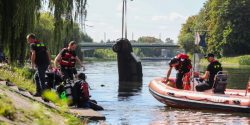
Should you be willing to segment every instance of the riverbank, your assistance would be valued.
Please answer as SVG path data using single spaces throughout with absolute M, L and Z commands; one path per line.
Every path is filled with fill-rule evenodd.
M 243 55 L 245 56 L 230 57 L 215 58 L 215 60 L 219 61 L 223 66 L 250 66 L 250 55 Z M 201 59 L 201 64 L 209 64 L 207 60 L 208 59 Z
M 60 112 L 54 109 L 49 108 L 42 104 L 33 101 L 18 94 L 13 92 L 2 85 L 0 85 L 0 103 L 1 101 L 0 108 L 0 124 L 24 124 L 22 125 L 29 124 L 40 124 L 44 125 L 67 124 L 81 124 L 83 125 L 82 121 L 72 115 Z
M 43 124 L 47 125 L 56 124 L 87 124 L 88 118 L 83 120 L 78 118 L 73 115 L 63 112 L 65 111 L 76 112 L 80 115 L 84 115 L 82 111 L 79 111 L 70 107 L 68 107 L 66 103 L 55 97 L 58 95 L 50 92 L 44 94 L 47 97 L 54 97 L 49 104 L 56 108 L 61 110 L 46 107 L 43 103 L 39 103 L 31 99 L 32 97 L 28 91 L 26 95 L 30 96 L 31 98 L 27 98 L 16 93 L 11 89 L 7 88 L 9 87 L 4 85 L 7 83 L 4 81 L 1 82 L 5 82 L 5 84 L 0 85 L 0 124 Z M 19 91 L 23 94 L 25 90 L 27 90 L 34 93 L 36 88 L 31 77 L 30 79 L 24 77 L 28 76 L 30 75 L 23 75 L 23 71 L 28 73 L 27 69 L 21 69 L 11 68 L 6 65 L 0 70 L 0 74 L 1 80 L 5 80 L 12 84 L 10 88 L 16 88 L 15 91 Z M 36 100 L 43 101 L 39 97 L 35 97 Z M 85 112 L 92 113 L 93 115 L 92 108 L 91 111 L 84 111 Z M 17 87 L 12 85 L 19 85 Z M 22 87 L 21 91 L 19 87 Z

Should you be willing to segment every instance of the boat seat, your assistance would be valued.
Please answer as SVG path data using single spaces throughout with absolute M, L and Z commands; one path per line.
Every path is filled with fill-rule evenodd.
M 223 92 L 225 92 L 228 81 L 227 82 L 228 76 L 227 74 L 217 74 L 215 77 L 215 81 L 213 87 L 213 92 L 216 94 L 226 94 Z

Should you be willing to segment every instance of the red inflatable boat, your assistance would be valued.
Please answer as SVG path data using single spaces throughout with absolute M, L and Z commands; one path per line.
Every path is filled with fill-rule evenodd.
M 178 89 L 174 87 L 169 86 L 167 83 L 163 83 L 164 78 L 159 78 L 152 80 L 149 85 L 149 90 L 152 95 L 159 101 L 170 106 L 183 108 L 204 109 L 226 110 L 230 111 L 245 112 L 250 112 L 250 94 L 246 94 L 249 90 L 250 89 L 246 90 L 228 89 L 224 89 L 225 94 L 217 94 L 213 93 L 212 88 L 211 90 L 207 90 L 203 92 L 198 92 L 194 90 L 189 89 L 185 90 Z M 174 83 L 175 78 L 170 78 L 171 82 Z M 192 88 L 192 86 L 190 87 L 184 87 L 184 89 L 187 88 Z

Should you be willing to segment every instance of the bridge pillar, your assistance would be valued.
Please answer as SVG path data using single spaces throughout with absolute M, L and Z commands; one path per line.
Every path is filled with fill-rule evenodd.
M 142 82 L 142 68 L 141 63 L 137 58 L 133 52 L 131 44 L 128 39 L 123 38 L 117 39 L 117 43 L 112 46 L 113 51 L 117 53 L 118 65 L 119 81 L 122 82 Z

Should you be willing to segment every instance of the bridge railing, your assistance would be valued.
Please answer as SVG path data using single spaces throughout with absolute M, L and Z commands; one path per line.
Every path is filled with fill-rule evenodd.
M 133 45 L 176 45 L 178 44 L 172 43 L 132 43 L 134 42 L 130 43 Z M 84 45 L 112 45 L 116 43 L 97 43 L 93 42 L 95 43 L 84 42 L 79 44 Z

